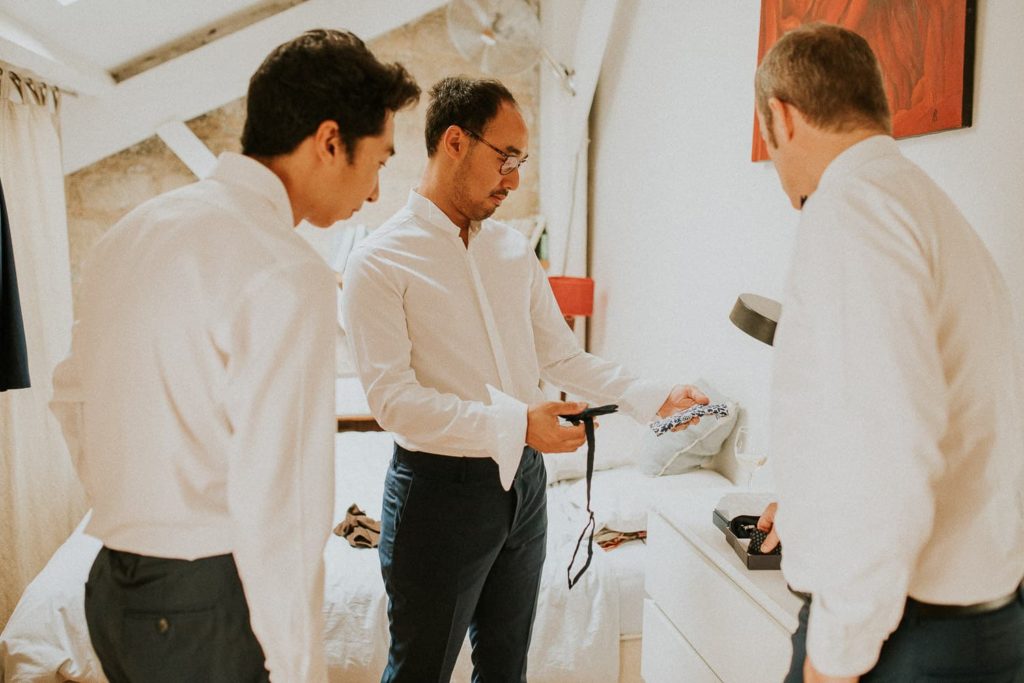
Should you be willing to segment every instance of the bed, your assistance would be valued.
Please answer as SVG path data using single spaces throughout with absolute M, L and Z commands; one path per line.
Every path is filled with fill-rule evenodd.
M 641 634 L 645 548 L 642 542 L 629 542 L 607 552 L 597 548 L 591 568 L 571 592 L 566 587 L 566 566 L 580 529 L 584 526 L 584 481 L 557 481 L 548 488 L 548 549 L 530 655 L 530 683 L 639 683 L 639 641 Z M 26 590 L 0 637 L 0 679 L 7 681 L 105 681 L 88 638 L 83 609 L 84 582 L 101 543 L 83 532 L 84 519 Z M 376 551 L 350 547 L 345 540 L 333 534 L 325 549 L 325 638 L 330 680 L 348 683 L 377 682 L 385 665 L 388 639 L 385 596 Z M 651 501 L 669 501 L 697 488 L 730 488 L 729 481 L 711 469 L 673 476 L 651 478 L 628 466 L 595 472 L 592 503 L 599 528 L 604 524 L 623 531 L 643 527 Z M 374 519 L 379 519 L 384 478 L 394 444 L 387 432 L 349 431 L 337 434 L 335 524 L 344 518 L 347 507 L 354 502 Z M 471 666 L 465 645 L 452 680 L 461 683 L 470 681 Z M 359 421 L 351 407 L 338 410 Z

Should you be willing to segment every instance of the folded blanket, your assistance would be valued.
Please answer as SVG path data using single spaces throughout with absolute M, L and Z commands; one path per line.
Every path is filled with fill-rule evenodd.
M 361 548 L 376 548 L 379 542 L 380 528 L 380 522 L 367 516 L 354 502 L 347 510 L 345 519 L 335 527 L 334 533 L 346 539 L 352 547 Z

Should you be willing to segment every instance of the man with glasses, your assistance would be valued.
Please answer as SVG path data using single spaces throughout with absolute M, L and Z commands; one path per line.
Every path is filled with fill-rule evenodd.
M 525 681 L 527 655 L 544 559 L 546 537 L 545 472 L 541 452 L 572 452 L 585 442 L 584 426 L 561 426 L 557 415 L 579 413 L 587 404 L 546 401 L 538 386 L 541 379 L 601 403 L 615 403 L 641 421 L 708 401 L 695 387 L 645 381 L 583 351 L 562 317 L 539 262 L 522 234 L 488 219 L 518 185 L 521 165 L 527 160 L 528 130 L 511 93 L 498 81 L 445 78 L 432 88 L 426 126 L 428 164 L 406 207 L 364 241 L 350 258 L 343 293 L 344 322 L 371 410 L 384 429 L 395 433 L 396 446 L 384 493 L 380 557 L 389 603 L 391 646 L 383 681 L 448 681 L 468 628 L 473 647 L 474 681 Z

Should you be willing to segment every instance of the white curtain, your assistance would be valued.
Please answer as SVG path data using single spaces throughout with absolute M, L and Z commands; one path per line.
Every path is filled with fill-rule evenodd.
M 24 588 L 73 529 L 85 511 L 84 496 L 74 472 L 57 422 L 48 411 L 53 369 L 69 350 L 72 309 L 66 209 L 57 112 L 59 95 L 47 86 L 21 79 L 4 69 L 0 75 L 0 176 L 7 205 L 25 331 L 31 381 L 31 388 L 0 392 L 0 628 L 6 623 Z

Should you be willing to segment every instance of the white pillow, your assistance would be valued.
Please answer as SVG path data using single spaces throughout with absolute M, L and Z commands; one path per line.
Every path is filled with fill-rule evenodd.
M 658 437 L 650 429 L 646 429 L 640 443 L 639 463 L 642 471 L 651 476 L 660 476 L 678 474 L 692 470 L 700 466 L 720 451 L 724 442 L 731 432 L 737 421 L 739 408 L 738 404 L 714 389 L 701 379 L 694 383 L 707 395 L 712 403 L 723 403 L 727 405 L 729 414 L 723 418 L 706 416 L 696 425 L 677 432 L 670 432 Z
M 595 470 L 605 470 L 629 464 L 636 464 L 643 432 L 651 430 L 623 413 L 598 417 L 597 421 L 599 425 L 595 432 Z M 545 454 L 545 464 L 548 475 L 547 479 L 549 484 L 560 481 L 580 478 L 586 475 L 587 445 L 585 442 L 576 452 Z

